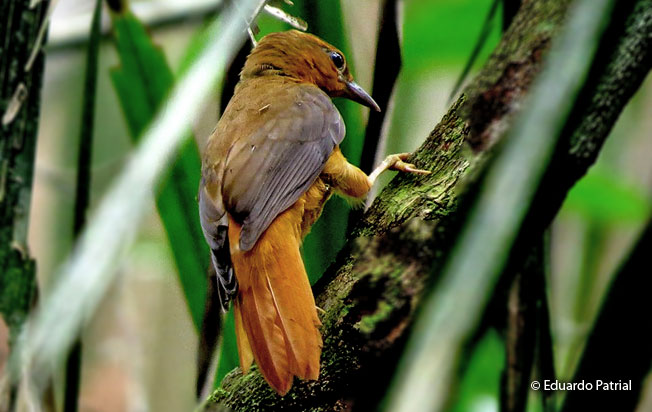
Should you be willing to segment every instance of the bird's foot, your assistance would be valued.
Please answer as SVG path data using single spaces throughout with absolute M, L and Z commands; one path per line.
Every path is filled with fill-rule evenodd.
M 387 162 L 388 166 L 387 170 L 393 170 L 423 175 L 427 175 L 431 173 L 430 171 L 418 169 L 416 167 L 414 164 L 405 162 L 411 155 L 411 153 L 402 153 L 398 154 L 393 154 L 388 156 L 383 163 Z
M 387 156 L 383 162 L 368 176 L 372 185 L 381 173 L 387 170 L 392 170 L 423 175 L 427 175 L 432 172 L 419 169 L 418 170 L 414 164 L 405 162 L 411 155 L 411 153 L 401 153 L 399 154 L 394 154 Z

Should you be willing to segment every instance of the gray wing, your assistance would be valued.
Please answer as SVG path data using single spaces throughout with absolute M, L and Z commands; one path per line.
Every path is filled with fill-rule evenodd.
M 295 203 L 317 178 L 334 148 L 344 138 L 345 128 L 341 116 L 328 96 L 315 86 L 297 86 L 295 93 L 278 99 L 268 107 L 264 122 L 245 139 L 241 139 L 232 148 L 227 158 L 222 194 L 226 208 L 243 225 L 240 237 L 240 249 L 246 251 L 251 249 L 276 216 Z
M 227 217 L 221 203 L 221 199 L 216 203 L 210 195 L 212 186 L 214 185 L 215 177 L 211 175 L 202 177 L 199 189 L 198 197 L 200 221 L 204 236 L 211 250 L 211 260 L 216 272 L 217 289 L 220 306 L 223 312 L 227 311 L 230 300 L 236 295 L 238 288 L 238 284 L 234 272 L 230 256 L 230 251 L 228 237 L 228 224 Z

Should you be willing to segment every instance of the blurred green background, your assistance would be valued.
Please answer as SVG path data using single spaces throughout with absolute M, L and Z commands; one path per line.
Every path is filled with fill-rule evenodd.
M 91 411 L 145 410 L 166 411 L 191 410 L 195 404 L 197 334 L 180 286 L 169 244 L 152 200 L 151 211 L 126 262 L 119 267 L 122 276 L 83 335 L 84 344 L 80 410 Z M 624 112 L 592 171 L 573 189 L 552 229 L 550 300 L 556 367 L 561 379 L 570 377 L 588 331 L 615 267 L 649 217 L 652 182 L 651 139 L 652 84 L 649 78 Z M 40 286 L 47 289 L 53 271 L 70 250 L 79 118 L 82 102 L 85 50 L 84 45 L 94 1 L 61 0 L 54 13 L 48 46 L 29 242 L 37 261 Z M 403 67 L 397 85 L 385 153 L 411 151 L 418 147 L 448 108 L 448 96 L 471 53 L 492 2 L 488 0 L 405 0 L 403 6 Z M 346 51 L 356 79 L 365 89 L 371 89 L 380 4 L 378 0 L 321 1 L 321 6 L 335 12 L 314 23 L 304 14 L 312 5 L 296 0 L 296 6 L 285 10 L 305 18 L 311 28 L 316 27 L 322 37 Z M 101 44 L 92 166 L 91 206 L 95 204 L 127 159 L 132 145 L 108 70 L 119 63 L 110 36 Z M 197 34 L 213 11 L 211 1 L 132 1 L 133 12 L 149 25 L 151 34 L 175 72 L 179 71 Z M 456 411 L 498 411 L 498 392 L 504 360 L 502 337 L 490 330 L 477 344 L 458 388 Z M 311 280 L 317 279 L 343 243 L 348 204 L 335 198 L 306 242 L 304 253 Z M 346 104 L 348 134 L 344 152 L 355 164 L 359 159 L 363 129 L 368 109 Z M 219 90 L 215 90 L 194 130 L 200 149 L 219 116 Z M 500 12 L 474 67 L 482 64 L 500 38 Z M 262 33 L 278 30 L 284 26 L 267 16 L 259 21 Z M 652 410 L 652 384 L 648 386 L 641 410 Z M 111 25 L 105 13 L 104 27 Z

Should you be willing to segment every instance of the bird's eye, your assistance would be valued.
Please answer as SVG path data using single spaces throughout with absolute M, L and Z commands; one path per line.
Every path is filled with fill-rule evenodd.
M 332 51 L 334 52 L 330 52 L 330 57 L 335 66 L 338 70 L 343 70 L 345 64 L 343 56 L 340 53 Z

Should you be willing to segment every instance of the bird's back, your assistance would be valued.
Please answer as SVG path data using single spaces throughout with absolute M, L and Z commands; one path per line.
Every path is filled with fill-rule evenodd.
M 241 248 L 249 250 L 261 234 L 278 215 L 297 201 L 316 180 L 329 156 L 344 136 L 345 130 L 341 116 L 328 96 L 315 86 L 303 83 L 281 76 L 269 76 L 269 78 L 254 78 L 240 83 L 233 98 L 228 106 L 207 146 L 204 163 L 204 176 L 213 176 L 213 180 L 204 182 L 218 191 L 224 210 L 243 226 Z

